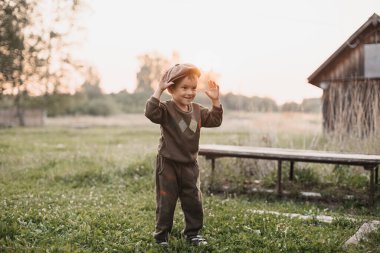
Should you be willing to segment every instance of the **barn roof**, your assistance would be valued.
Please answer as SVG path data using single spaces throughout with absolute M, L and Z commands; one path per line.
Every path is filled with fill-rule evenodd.
M 330 64 L 334 62 L 334 61 L 340 54 L 344 52 L 344 51 L 356 46 L 362 33 L 369 27 L 371 26 L 375 26 L 380 25 L 380 16 L 378 16 L 375 12 L 354 34 L 349 37 L 347 41 L 343 43 L 343 45 L 338 48 L 323 64 L 308 77 L 308 82 L 319 87 L 320 85 L 317 81 L 317 77 L 327 68 L 328 68 Z

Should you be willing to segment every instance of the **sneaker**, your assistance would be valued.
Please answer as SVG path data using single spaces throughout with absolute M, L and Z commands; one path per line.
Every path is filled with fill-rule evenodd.
M 170 246 L 169 245 L 167 241 L 156 240 L 156 244 L 164 247 Z
M 200 235 L 195 235 L 197 236 L 185 236 L 187 242 L 188 242 L 194 245 L 199 246 L 206 245 L 208 244 L 206 239 L 204 238 Z

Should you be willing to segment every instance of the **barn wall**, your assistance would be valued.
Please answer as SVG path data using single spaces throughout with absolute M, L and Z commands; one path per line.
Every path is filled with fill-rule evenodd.
M 322 97 L 323 102 L 322 106 L 323 116 L 323 123 L 325 131 L 329 132 L 333 132 L 337 134 L 351 134 L 362 137 L 380 134 L 380 80 L 357 80 L 347 81 L 335 81 L 330 83 L 329 87 L 325 90 Z

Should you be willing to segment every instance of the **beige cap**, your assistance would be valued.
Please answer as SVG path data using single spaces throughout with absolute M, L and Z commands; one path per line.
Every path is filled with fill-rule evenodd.
M 200 70 L 195 66 L 196 65 L 186 63 L 184 64 L 176 64 L 167 70 L 164 75 L 163 78 L 167 83 L 176 81 L 177 80 L 183 77 L 184 77 L 190 73 L 197 75 L 199 78 L 201 74 Z

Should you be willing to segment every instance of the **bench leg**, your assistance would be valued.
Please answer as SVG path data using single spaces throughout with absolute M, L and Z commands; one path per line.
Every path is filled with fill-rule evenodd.
M 369 192 L 369 198 L 368 203 L 370 207 L 373 207 L 374 203 L 375 191 L 375 172 L 377 167 L 372 165 L 366 165 L 364 166 L 365 170 L 369 170 L 370 172 Z
M 290 161 L 290 165 L 289 180 L 292 181 L 293 181 L 294 177 L 294 161 Z
M 377 189 L 378 181 L 378 177 L 379 165 L 377 165 L 375 171 L 375 186 Z
M 210 180 L 209 191 L 213 190 L 214 183 L 215 167 L 215 158 L 211 158 L 211 178 Z
M 283 191 L 282 186 L 282 160 L 278 160 L 278 164 L 277 177 L 277 192 L 278 196 L 282 196 Z

